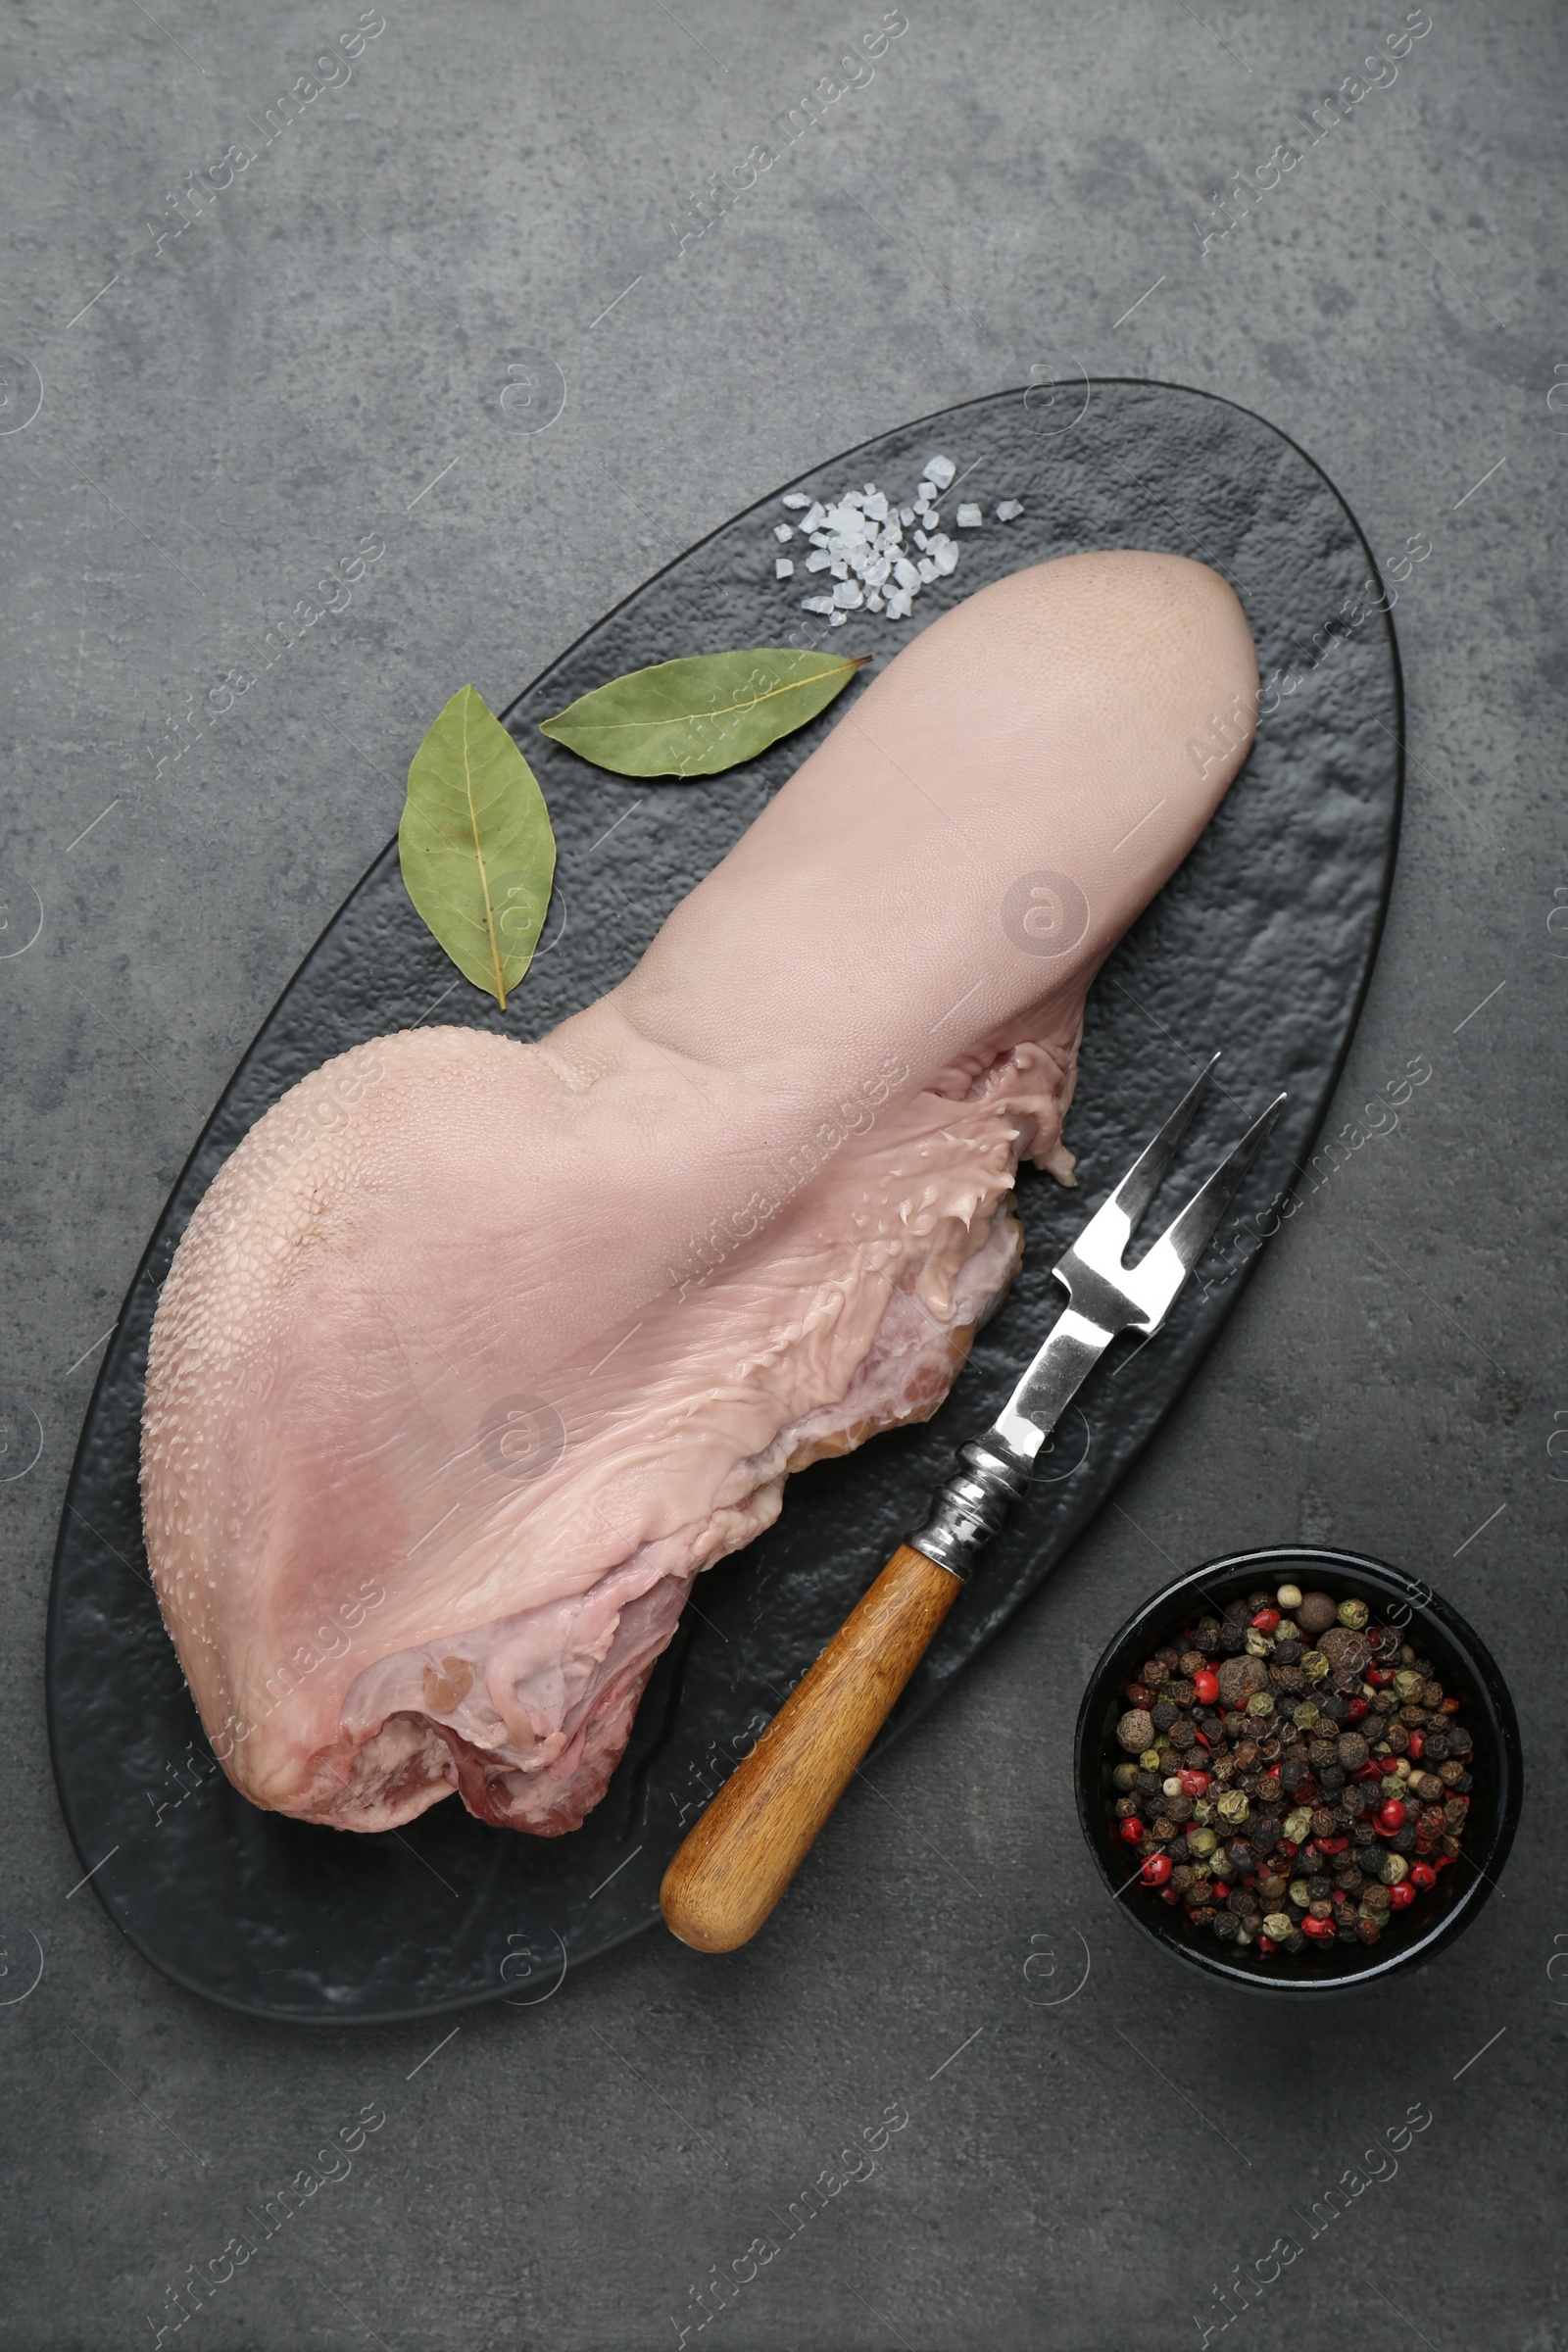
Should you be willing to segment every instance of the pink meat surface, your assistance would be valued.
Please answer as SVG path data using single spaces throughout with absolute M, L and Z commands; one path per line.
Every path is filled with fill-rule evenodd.
M 788 1472 L 936 1409 L 1019 1261 L 1011 1190 L 1020 1156 L 1072 1181 L 1062 1135 L 1087 987 L 1105 955 L 1196 841 L 1247 748 L 1205 768 L 1191 744 L 1257 689 L 1253 648 L 1239 603 L 1211 570 L 1165 554 L 1066 557 L 984 589 L 927 628 L 855 702 L 723 861 L 674 911 L 629 979 L 534 1045 L 453 1027 L 386 1036 L 338 1058 L 292 1089 L 236 1150 L 194 1214 L 163 1293 L 152 1336 L 141 1470 L 148 1550 L 161 1604 L 217 1755 L 256 1804 L 357 1831 L 400 1825 L 454 1791 L 483 1820 L 551 1836 L 575 1828 L 606 1790 L 651 1670 L 699 1573 L 772 1523 Z

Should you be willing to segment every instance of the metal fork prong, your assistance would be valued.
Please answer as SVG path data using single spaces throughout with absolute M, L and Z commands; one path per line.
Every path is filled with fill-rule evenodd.
M 1162 1234 L 1159 1247 L 1173 1251 L 1185 1273 L 1190 1273 L 1202 1255 L 1229 1203 L 1288 1098 L 1282 1090 Z
M 1167 1173 L 1182 1138 L 1207 1089 L 1221 1054 L 1216 1052 L 1110 1196 L 1104 1207 L 1126 1217 L 1130 1237 Z

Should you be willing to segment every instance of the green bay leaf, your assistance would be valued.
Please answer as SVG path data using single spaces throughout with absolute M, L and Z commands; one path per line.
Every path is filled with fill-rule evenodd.
M 550 902 L 556 855 L 553 831 L 540 786 L 515 743 L 470 684 L 454 695 L 428 730 L 411 765 L 398 839 L 402 873 L 411 900 L 434 937 L 466 978 L 497 1001 L 501 1008 L 528 969 Z
M 543 733 L 596 765 L 626 776 L 645 778 L 668 775 L 684 780 L 714 775 L 751 760 L 821 711 L 843 689 L 867 658 L 841 658 L 787 649 L 765 648 L 673 660 L 629 673 L 579 698 L 563 712 L 540 724 Z

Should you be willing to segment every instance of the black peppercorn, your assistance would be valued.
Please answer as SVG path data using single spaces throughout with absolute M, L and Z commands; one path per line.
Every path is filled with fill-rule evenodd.
M 1372 1824 L 1364 1819 L 1357 1819 L 1352 1824 L 1350 1835 L 1353 1845 L 1364 1848 L 1377 1843 L 1377 1834 Z
M 1212 1618 L 1205 1618 L 1200 1622 L 1193 1635 L 1193 1647 L 1206 1657 L 1210 1657 L 1218 1650 L 1220 1642 L 1220 1629 L 1218 1621 Z
M 1228 1656 L 1233 1656 L 1245 1651 L 1248 1627 L 1244 1621 L 1227 1618 L 1221 1626 L 1219 1634 L 1219 1649 Z
M 1225 1942 L 1234 1941 L 1240 1932 L 1241 1920 L 1228 1907 L 1216 1910 L 1212 1924 L 1212 1931 L 1216 1937 Z

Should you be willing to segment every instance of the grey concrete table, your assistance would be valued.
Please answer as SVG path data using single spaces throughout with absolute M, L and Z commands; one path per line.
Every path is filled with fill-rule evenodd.
M 1244 2338 L 1548 2350 L 1568 2342 L 1559 2227 L 1568 2012 L 1560 1575 L 1568 1466 L 1558 1235 L 1568 906 L 1561 590 L 1547 559 L 1568 459 L 1568 302 L 1561 276 L 1563 20 L 1543 6 L 1087 7 L 914 0 L 873 65 L 834 65 L 901 12 L 790 4 L 411 8 L 43 4 L 8 27 L 4 651 L 16 690 L 5 775 L 3 993 L 9 1154 L 4 1432 L 6 1786 L 0 2034 L 11 2169 L 0 2342 L 28 2349 L 173 2341 L 222 2348 L 670 2346 L 1042 2347 L 1112 2352 L 1213 2342 L 1253 2278 Z M 1283 1234 L 1176 1421 L 1040 1602 L 842 1815 L 765 1938 L 721 1964 L 651 1936 L 534 2007 L 353 2036 L 261 2031 L 186 1998 L 141 1965 L 93 1903 L 56 1815 L 41 1714 L 43 1622 L 51 1535 L 96 1354 L 171 1180 L 235 1058 L 309 943 L 397 822 L 405 763 L 431 712 L 467 677 L 497 706 L 610 602 L 728 513 L 839 447 L 968 394 L 1085 369 L 1206 386 L 1265 413 L 1324 463 L 1395 566 L 1410 704 L 1410 797 L 1394 910 L 1341 1115 L 1423 1054 L 1432 1078 Z M 1108 1909 L 1070 1813 L 1067 1740 L 1080 1681 L 1111 1626 L 1178 1564 L 1296 1536 L 1347 1543 L 1427 1571 L 1485 1630 L 1520 1698 L 1533 1784 L 1504 1894 L 1452 1954 L 1404 1988 L 1287 2014 L 1186 1983 Z M 269 2237 L 249 2219 L 361 2111 L 385 2117 L 340 2174 Z M 373 538 L 386 547 L 350 603 L 300 628 L 325 567 Z M 878 2117 L 888 2144 L 811 2215 L 804 2194 Z M 1412 2110 L 1431 2121 L 1394 2156 L 1363 2156 Z M 1357 2165 L 1358 2201 L 1330 2225 L 1323 2193 Z

